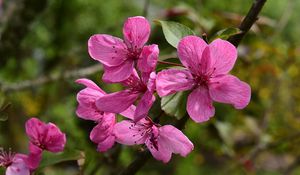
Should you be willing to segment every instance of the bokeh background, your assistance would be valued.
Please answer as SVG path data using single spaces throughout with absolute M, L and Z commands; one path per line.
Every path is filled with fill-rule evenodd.
M 156 19 L 177 21 L 190 27 L 199 35 L 206 33 L 211 39 L 218 30 L 230 27 L 237 27 L 252 4 L 252 0 L 164 0 L 44 0 L 0 0 L 0 83 L 1 87 L 0 98 L 1 107 L 0 120 L 0 147 L 11 148 L 15 151 L 26 153 L 28 141 L 25 133 L 24 124 L 27 119 L 33 116 L 56 123 L 67 135 L 68 140 L 65 153 L 58 155 L 46 155 L 39 173 L 49 175 L 71 175 L 76 174 L 97 175 L 116 174 L 130 163 L 141 148 L 137 147 L 117 146 L 108 153 L 96 153 L 96 146 L 89 139 L 89 133 L 95 123 L 82 120 L 76 117 L 75 110 L 77 105 L 76 94 L 83 87 L 74 83 L 77 78 L 86 77 L 92 79 L 108 92 L 113 92 L 121 89 L 120 85 L 107 85 L 102 83 L 101 78 L 102 73 L 100 64 L 90 58 L 87 52 L 87 40 L 92 34 L 101 33 L 122 37 L 122 26 L 125 19 L 130 16 L 143 15 L 152 21 Z M 300 0 L 268 0 L 265 5 L 259 19 L 239 46 L 239 58 L 232 73 L 252 86 L 252 100 L 248 107 L 240 111 L 228 105 L 216 104 L 216 116 L 204 124 L 197 124 L 188 120 L 184 132 L 195 145 L 194 151 L 186 158 L 174 155 L 170 163 L 164 164 L 152 159 L 137 173 L 143 175 L 173 174 L 177 175 L 222 174 L 257 174 L 266 175 L 289 174 L 300 174 L 300 72 L 299 68 L 300 64 Z M 159 44 L 161 58 L 176 57 L 176 50 L 166 42 L 161 27 L 152 22 L 151 43 Z M 177 120 L 169 116 L 163 116 L 168 120 Z M 1 169 L 0 174 L 5 172 Z

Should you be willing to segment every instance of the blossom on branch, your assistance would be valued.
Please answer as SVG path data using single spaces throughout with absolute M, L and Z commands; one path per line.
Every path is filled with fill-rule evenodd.
M 218 38 L 208 45 L 204 40 L 196 36 L 186 36 L 178 43 L 178 55 L 182 63 L 187 69 L 172 69 L 164 70 L 158 73 L 156 81 L 156 86 L 158 94 L 162 97 L 181 91 L 192 90 L 188 97 L 187 104 L 187 112 L 194 121 L 199 122 L 203 122 L 208 120 L 215 114 L 215 109 L 213 105 L 213 101 L 224 103 L 231 104 L 237 109 L 241 109 L 247 106 L 250 101 L 251 89 L 247 83 L 241 81 L 235 76 L 228 74 L 233 67 L 237 58 L 237 49 L 229 42 Z

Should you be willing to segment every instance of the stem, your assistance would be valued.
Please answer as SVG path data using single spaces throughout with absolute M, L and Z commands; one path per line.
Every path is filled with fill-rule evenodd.
M 159 64 L 164 64 L 173 66 L 177 66 L 184 67 L 183 65 L 176 63 L 169 62 L 163 61 L 158 61 Z
M 242 32 L 238 34 L 232 36 L 227 40 L 235 46 L 237 47 L 243 38 L 250 29 L 255 22 L 257 21 L 258 17 L 259 14 L 262 8 L 267 0 L 255 0 L 252 5 L 246 16 L 241 23 L 239 27 L 239 28 Z

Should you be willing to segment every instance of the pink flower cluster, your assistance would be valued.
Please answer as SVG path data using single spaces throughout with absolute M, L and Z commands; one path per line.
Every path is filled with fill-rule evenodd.
M 46 124 L 36 118 L 31 118 L 25 123 L 26 132 L 30 140 L 29 145 L 29 155 L 21 154 L 16 154 L 10 151 L 6 152 L 0 147 L 0 166 L 7 168 L 6 171 L 6 175 L 30 175 L 34 170 L 38 168 L 39 165 L 42 158 L 42 153 L 44 150 L 49 151 L 55 153 L 63 151 L 65 146 L 66 141 L 66 137 L 55 124 L 51 123 Z
M 113 146 L 115 142 L 126 145 L 130 145 L 145 144 L 152 154 L 153 157 L 166 163 L 171 159 L 172 153 L 179 154 L 184 157 L 191 152 L 194 147 L 192 143 L 182 132 L 172 125 L 166 125 L 162 126 L 152 121 L 148 114 L 156 98 L 155 93 L 162 97 L 181 91 L 191 90 L 187 103 L 187 111 L 191 118 L 196 122 L 204 122 L 214 115 L 213 101 L 231 104 L 238 109 L 242 109 L 249 103 L 251 94 L 250 86 L 233 76 L 228 74 L 233 67 L 237 57 L 237 50 L 233 45 L 226 41 L 218 39 L 209 44 L 197 36 L 189 36 L 185 37 L 179 42 L 178 49 L 178 56 L 185 69 L 177 69 L 173 68 L 161 71 L 157 75 L 155 71 L 159 55 L 159 50 L 157 44 L 145 45 L 149 38 L 150 34 L 150 23 L 142 16 L 128 18 L 123 27 L 124 40 L 119 38 L 104 34 L 97 34 L 92 36 L 88 42 L 88 50 L 91 57 L 96 60 L 102 63 L 104 68 L 103 81 L 107 83 L 119 83 L 126 88 L 121 91 L 107 94 L 91 80 L 85 79 L 79 79 L 75 82 L 82 84 L 87 87 L 77 94 L 77 100 L 79 104 L 76 113 L 80 118 L 93 121 L 97 124 L 90 134 L 90 139 L 99 146 L 97 150 L 101 152 L 107 151 Z M 128 119 L 119 122 L 116 122 L 116 114 L 120 114 Z

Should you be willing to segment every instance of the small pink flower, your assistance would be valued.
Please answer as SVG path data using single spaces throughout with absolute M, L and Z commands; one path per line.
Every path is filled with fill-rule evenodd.
M 130 77 L 126 81 L 121 82 L 127 89 L 117 92 L 105 95 L 96 100 L 96 105 L 98 109 L 102 111 L 116 113 L 120 113 L 127 109 L 140 97 L 140 99 L 137 105 L 137 109 L 135 111 L 134 116 L 134 120 L 137 121 L 147 116 L 148 112 L 152 105 L 155 100 L 155 96 L 153 94 L 155 90 L 155 81 L 156 75 L 153 71 L 152 73 L 148 72 L 142 72 L 141 79 L 138 75 L 136 70 L 134 70 Z
M 172 153 L 179 154 L 184 157 L 188 155 L 192 151 L 194 147 L 192 143 L 181 131 L 174 127 L 170 125 L 161 126 L 155 123 L 148 117 L 147 117 L 135 122 L 132 120 L 124 120 L 116 124 L 114 130 L 117 142 L 126 145 L 145 144 L 155 159 L 162 161 L 166 163 L 170 161 Z
M 23 154 L 15 154 L 10 151 L 6 152 L 1 148 L 0 149 L 0 167 L 5 167 L 6 169 L 6 175 L 30 175 L 30 170 L 26 163 L 27 156 Z
M 87 120 L 91 120 L 97 122 L 97 125 L 93 129 L 90 134 L 90 138 L 94 143 L 98 144 L 97 150 L 101 152 L 105 152 L 113 146 L 115 142 L 115 138 L 113 134 L 113 128 L 116 121 L 115 114 L 101 111 L 98 110 L 95 103 L 97 99 L 105 95 L 106 93 L 93 82 L 87 79 L 79 79 L 75 81 L 86 86 L 86 88 L 80 91 L 77 95 L 77 100 L 79 104 L 77 108 L 76 113 L 80 118 Z
M 178 43 L 178 55 L 182 63 L 187 69 L 174 69 L 164 70 L 158 73 L 156 81 L 156 86 L 159 96 L 166 96 L 180 91 L 193 90 L 188 97 L 187 106 L 187 112 L 194 121 L 199 122 L 204 122 L 214 115 L 215 111 L 213 104 L 213 101 L 231 104 L 237 109 L 241 109 L 247 106 L 250 100 L 251 94 L 251 87 L 246 83 L 241 81 L 234 76 L 228 74 L 233 67 L 237 58 L 237 49 L 230 43 L 224 40 L 218 39 L 208 45 L 201 38 L 194 36 L 186 36 Z
M 88 44 L 88 50 L 91 57 L 96 60 L 100 62 L 104 65 L 104 70 L 103 80 L 110 82 L 119 82 L 124 80 L 128 78 L 132 73 L 134 69 L 134 65 L 137 60 L 137 65 L 143 69 L 144 63 L 146 63 L 145 59 L 154 55 L 157 54 L 157 45 L 144 46 L 148 39 L 150 34 L 150 25 L 146 18 L 139 16 L 128 18 L 123 27 L 124 41 L 119 38 L 104 34 L 98 34 L 94 35 L 89 39 Z M 147 62 L 150 64 L 152 62 Z
M 28 136 L 30 139 L 30 151 L 31 153 L 35 153 L 39 152 L 39 149 L 44 150 L 50 151 L 51 152 L 59 152 L 63 151 L 66 142 L 66 138 L 65 134 L 60 131 L 60 130 L 55 124 L 51 123 L 46 124 L 36 118 L 32 118 L 27 121 L 25 126 L 26 128 L 26 132 Z

